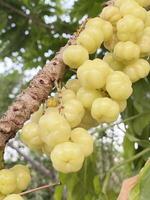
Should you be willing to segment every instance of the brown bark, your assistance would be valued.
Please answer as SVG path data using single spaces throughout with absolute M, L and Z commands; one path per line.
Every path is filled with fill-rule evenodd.
M 14 137 L 17 131 L 22 128 L 23 125 L 25 121 L 29 119 L 30 115 L 38 109 L 41 103 L 45 101 L 48 97 L 48 96 L 54 85 L 54 82 L 60 80 L 62 77 L 64 72 L 65 66 L 63 62 L 62 55 L 64 50 L 68 45 L 73 44 L 75 43 L 76 35 L 75 33 L 74 35 L 68 42 L 66 46 L 60 49 L 60 50 L 52 60 L 47 63 L 44 67 L 33 79 L 30 84 L 28 88 L 21 92 L 16 98 L 15 102 L 9 107 L 7 111 L 0 120 L 0 149 L 4 149 L 5 146 L 7 142 L 10 138 Z

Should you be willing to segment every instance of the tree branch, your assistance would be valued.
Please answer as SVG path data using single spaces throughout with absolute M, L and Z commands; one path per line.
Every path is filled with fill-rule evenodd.
M 0 5 L 3 7 L 7 8 L 11 11 L 19 15 L 28 19 L 33 20 L 31 21 L 38 25 L 45 27 L 47 29 L 51 30 L 51 26 L 50 26 L 46 24 L 41 21 L 35 19 L 32 15 L 28 15 L 21 10 L 18 9 L 11 5 L 6 2 L 5 2 L 2 0 L 0 0 Z
M 22 152 L 19 148 L 15 147 L 16 146 L 12 143 L 14 142 L 10 142 L 6 145 L 8 146 L 15 150 L 16 150 L 16 152 L 22 156 L 26 161 L 30 163 L 35 170 L 37 170 L 43 175 L 50 178 L 52 180 L 54 180 L 54 176 L 51 171 L 50 171 L 46 168 L 39 162 L 36 160 L 32 160 L 29 156 Z
M 60 50 L 52 60 L 47 63 L 44 67 L 33 79 L 30 84 L 28 88 L 21 92 L 16 98 L 15 102 L 9 107 L 7 111 L 0 120 L 0 150 L 4 149 L 5 146 L 9 139 L 14 137 L 17 131 L 22 128 L 24 122 L 28 120 L 31 114 L 36 111 L 39 107 L 41 103 L 42 103 L 47 99 L 49 94 L 54 86 L 54 82 L 59 80 L 62 79 L 63 73 L 64 73 L 65 65 L 63 62 L 62 56 L 64 49 L 69 46 L 67 45 L 75 44 L 76 38 L 79 33 L 79 31 L 77 35 L 77 33 L 72 36 L 68 42 L 65 47 L 61 48 Z
M 24 192 L 20 193 L 21 196 L 26 195 L 30 193 L 36 192 L 44 189 L 50 189 L 48 188 L 52 189 L 50 188 L 55 187 L 61 185 L 61 183 L 59 182 L 57 183 L 52 183 L 47 185 L 41 186 L 37 188 L 32 189 Z

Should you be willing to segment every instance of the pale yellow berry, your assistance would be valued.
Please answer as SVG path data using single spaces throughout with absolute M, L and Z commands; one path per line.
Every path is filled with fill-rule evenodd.
M 26 190 L 31 180 L 30 172 L 28 167 L 23 165 L 17 164 L 19 165 L 16 165 L 12 168 L 11 169 L 14 173 L 16 177 L 17 183 L 17 188 L 19 191 L 23 191 Z
M 139 6 L 137 2 L 129 0 L 125 0 L 127 1 L 124 1 L 120 7 L 121 14 L 124 16 L 127 15 L 133 15 L 138 18 L 139 18 L 144 21 L 145 21 L 146 17 L 146 10 L 140 6 Z
M 65 86 L 66 88 L 71 90 L 75 92 L 76 94 L 77 92 L 81 86 L 80 83 L 81 82 L 77 79 L 71 79 L 69 80 L 68 80 Z
M 124 41 L 130 41 L 135 42 L 142 36 L 144 28 L 144 22 L 140 19 L 134 16 L 130 15 L 127 15 L 125 16 L 117 22 L 117 35 L 119 40 Z
M 62 89 L 61 94 L 62 102 L 64 103 L 72 99 L 75 99 L 76 97 L 76 96 L 75 92 L 69 89 L 64 89 L 66 88 Z
M 92 39 L 93 37 L 96 42 L 97 46 L 97 48 L 101 46 L 101 45 L 104 40 L 104 35 L 102 31 L 102 30 L 99 29 L 95 27 L 86 27 L 85 30 L 90 36 L 91 34 Z
M 84 109 L 82 104 L 79 100 L 75 99 L 72 99 L 68 101 L 63 104 L 63 108 L 62 113 L 63 114 L 70 125 L 71 127 L 75 127 L 79 125 L 84 115 Z
M 9 195 L 2 200 L 23 200 L 25 199 L 18 194 L 12 194 L 10 195 Z
M 88 52 L 89 54 L 93 54 L 98 48 L 98 46 L 95 39 L 92 37 L 91 36 L 86 30 L 83 30 L 80 34 L 77 39 L 77 44 L 79 44 L 83 46 Z
M 82 86 L 88 89 L 98 89 L 103 88 L 106 82 L 106 79 L 109 74 L 112 70 L 106 62 L 100 59 L 96 59 L 92 61 L 90 60 L 86 61 L 77 71 L 77 73 L 78 79 L 79 79 Z
M 86 27 L 92 27 L 99 28 L 101 31 L 102 29 L 103 20 L 99 17 L 95 17 L 95 18 L 88 19 L 87 24 L 86 22 Z
M 38 124 L 34 122 L 30 122 L 26 124 L 25 124 L 21 131 L 21 133 L 20 137 L 21 141 L 25 144 L 30 148 L 33 150 L 37 150 L 40 151 L 43 144 L 43 143 L 40 138 L 39 133 L 40 132 Z
M 124 1 L 125 0 L 115 0 L 114 3 L 114 5 L 120 8 L 120 7 Z
M 113 27 L 110 22 L 104 20 L 99 17 L 94 17 L 96 18 L 92 18 L 87 21 L 89 22 L 87 22 L 85 27 L 87 28 L 88 27 L 93 27 L 102 31 L 104 36 L 104 41 L 107 41 L 112 37 L 113 33 Z
M 108 53 L 104 56 L 103 60 L 108 63 L 111 68 L 116 71 L 121 71 L 124 67 L 123 63 L 122 63 L 118 61 L 114 59 L 116 58 L 114 58 L 112 53 Z
M 118 71 L 116 71 L 112 73 L 108 76 L 106 83 L 106 89 L 109 94 L 111 97 L 112 98 L 116 100 L 120 101 L 128 99 L 131 95 L 133 90 L 132 87 L 132 83 L 129 78 L 125 73 Z
M 17 183 L 15 175 L 11 170 L 7 169 L 2 169 L 4 170 L 0 170 L 0 192 L 5 195 L 7 195 L 13 193 L 16 189 L 16 183 Z
M 43 142 L 48 145 L 50 149 L 53 149 L 57 144 L 68 141 L 70 136 L 71 130 L 70 126 L 66 119 L 58 113 L 56 112 L 49 112 L 41 117 L 39 122 L 40 132 L 40 137 Z
M 114 49 L 114 53 L 113 54 L 116 60 L 117 59 L 118 61 L 129 62 L 130 60 L 130 62 L 138 59 L 140 55 L 140 49 L 138 45 L 130 41 L 126 41 L 128 42 L 118 42 L 115 47 Z
M 133 2 L 134 3 L 138 3 L 140 6 L 145 7 L 149 6 L 150 4 L 149 0 L 125 0 L 130 3 L 131 2 L 132 3 Z M 119 7 L 126 1 L 124 0 L 115 0 L 114 3 L 114 5 Z M 138 4 L 136 4 L 136 5 L 137 5 Z
M 84 160 L 84 154 L 81 149 L 79 145 L 71 142 L 67 142 L 60 144 L 55 147 L 51 153 L 51 157 L 50 155 L 54 168 L 58 171 L 63 173 L 67 173 L 76 172 L 80 170 L 82 168 Z
M 121 13 L 118 7 L 113 6 L 109 5 L 111 6 L 104 7 L 100 15 L 102 19 L 103 18 L 105 20 L 109 21 L 113 24 L 115 24 L 120 18 L 121 20 L 122 15 L 121 17 Z
M 93 118 L 97 120 L 98 122 L 103 123 L 109 123 L 117 120 L 117 119 L 119 115 L 119 110 L 120 112 L 119 106 L 116 102 L 109 98 L 105 97 L 103 98 L 99 98 L 94 101 L 92 105 L 91 113 Z
M 77 128 L 73 130 L 72 129 L 71 136 L 71 141 L 79 145 L 81 149 L 84 154 L 85 157 L 90 156 L 88 155 L 92 154 L 93 150 L 93 145 L 94 141 L 92 137 L 88 132 L 86 129 L 82 128 Z
M 126 73 L 129 77 L 132 82 L 135 82 L 145 77 L 149 74 L 150 70 L 150 65 L 147 61 L 143 59 L 140 59 L 136 61 L 136 62 L 129 65 L 124 69 L 124 73 Z
M 109 41 L 110 39 L 111 37 L 112 39 L 113 31 L 113 27 L 111 23 L 107 21 L 104 20 L 102 25 L 102 29 L 104 36 L 104 41 Z
M 101 96 L 100 92 L 96 90 L 90 90 L 82 87 L 78 90 L 77 94 L 77 98 L 82 104 L 85 108 L 90 109 L 94 100 L 99 97 Z
M 63 60 L 65 64 L 72 68 L 77 69 L 83 62 L 84 64 L 84 61 L 88 60 L 89 56 L 87 51 L 83 46 L 79 45 L 72 45 L 68 47 L 64 50 L 63 55 Z

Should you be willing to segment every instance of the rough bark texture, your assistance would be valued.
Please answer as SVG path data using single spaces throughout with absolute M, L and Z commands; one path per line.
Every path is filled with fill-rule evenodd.
M 30 115 L 38 109 L 41 103 L 45 101 L 47 98 L 54 85 L 54 82 L 60 80 L 62 77 L 64 72 L 65 66 L 63 62 L 62 55 L 64 50 L 68 45 L 73 44 L 75 43 L 76 35 L 75 33 L 74 35 L 68 42 L 66 46 L 60 49 L 60 50 L 52 60 L 47 63 L 44 67 L 33 79 L 30 84 L 28 88 L 21 92 L 16 98 L 15 102 L 9 107 L 7 111 L 0 120 L 0 149 L 3 150 L 7 142 L 10 138 L 14 137 L 17 131 L 22 128 L 23 125 L 25 121 L 29 119 Z

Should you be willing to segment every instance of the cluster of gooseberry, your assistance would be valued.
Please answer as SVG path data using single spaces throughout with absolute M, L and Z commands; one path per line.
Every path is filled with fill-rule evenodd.
M 102 123 L 111 123 L 117 120 L 120 113 L 124 111 L 127 105 L 127 99 L 132 95 L 132 84 L 148 75 L 150 71 L 150 65 L 147 60 L 150 55 L 150 12 L 144 8 L 150 5 L 150 0 L 116 0 L 111 4 L 104 8 L 99 16 L 94 18 L 88 19 L 83 29 L 78 36 L 75 45 L 69 45 L 63 52 L 63 62 L 72 69 L 76 71 L 76 78 L 69 80 L 64 87 L 60 89 L 55 93 L 55 97 L 50 97 L 45 105 L 41 105 L 40 109 L 31 116 L 30 120 L 26 123 L 21 131 L 21 139 L 29 148 L 46 154 L 50 157 L 54 167 L 56 170 L 64 173 L 77 172 L 82 168 L 85 158 L 93 152 L 93 137 L 88 133 L 88 129 Z M 30 181 L 30 176 L 27 168 L 19 165 L 9 170 L 5 169 L 0 171 L 0 199 L 9 200 L 21 200 L 23 199 L 18 193 L 25 189 Z M 91 60 L 89 55 L 95 53 L 102 45 L 106 48 L 107 52 L 102 59 L 98 58 Z
M 0 200 L 23 200 L 23 198 L 18 194 L 20 193 L 25 190 L 26 190 L 31 180 L 31 178 L 29 170 L 27 166 L 21 165 L 15 165 L 15 166 L 9 169 L 4 169 L 0 170 Z
M 124 111 L 127 105 L 127 100 L 131 95 L 133 91 L 132 87 L 132 83 L 147 76 L 150 70 L 150 65 L 146 59 L 150 54 L 150 12 L 143 7 L 150 4 L 148 1 L 132 0 L 115 0 L 114 5 L 110 5 L 104 8 L 99 16 L 88 20 L 83 29 L 79 34 L 75 45 L 69 45 L 63 52 L 63 62 L 72 69 L 76 71 L 76 78 L 68 81 L 65 86 L 56 93 L 55 97 L 48 100 L 46 108 L 41 107 L 37 112 L 32 115 L 30 121 L 25 124 L 22 130 L 21 138 L 24 143 L 28 145 L 31 149 L 43 152 L 50 156 L 52 162 L 55 169 L 61 172 L 66 173 L 75 172 L 81 169 L 85 158 L 93 152 L 93 139 L 88 132 L 88 129 L 101 123 L 110 123 L 116 121 L 120 113 Z M 103 59 L 97 58 L 93 60 L 89 60 L 89 54 L 95 53 L 100 48 L 103 43 L 107 51 Z

